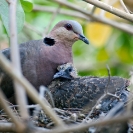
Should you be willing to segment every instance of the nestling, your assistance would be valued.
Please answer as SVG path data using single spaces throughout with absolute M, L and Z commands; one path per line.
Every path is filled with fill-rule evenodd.
M 74 67 L 72 63 L 66 63 L 68 64 L 64 64 L 57 67 L 58 72 L 54 75 L 53 79 L 59 78 L 72 79 L 76 78 L 78 76 L 76 68 Z

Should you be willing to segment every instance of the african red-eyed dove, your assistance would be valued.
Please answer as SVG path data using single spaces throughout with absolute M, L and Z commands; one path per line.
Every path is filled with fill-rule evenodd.
M 76 41 L 80 39 L 81 40 L 87 44 L 89 44 L 89 42 L 84 35 L 82 29 L 81 25 L 77 22 L 72 20 L 65 20 L 58 23 L 57 23 L 51 31 L 44 39 L 38 40 L 34 40 L 27 42 L 23 43 L 19 45 L 20 57 L 23 75 L 28 79 L 31 84 L 38 90 L 39 86 L 43 85 L 47 86 L 52 81 L 53 77 L 57 70 L 58 66 L 69 62 L 73 62 L 72 53 L 72 46 Z M 13 90 L 13 86 L 10 78 L 6 75 L 5 75 L 2 81 L 1 86 L 2 89 L 8 98 L 9 98 L 13 95 L 14 91 Z M 2 52 L 9 60 L 10 58 L 10 48 L 2 50 Z M 2 72 L 0 69 L 0 73 Z

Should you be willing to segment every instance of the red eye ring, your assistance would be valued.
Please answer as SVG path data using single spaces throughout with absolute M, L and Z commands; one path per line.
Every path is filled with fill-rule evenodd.
M 67 24 L 66 23 L 64 27 L 68 30 L 72 30 L 72 25 L 68 23 Z

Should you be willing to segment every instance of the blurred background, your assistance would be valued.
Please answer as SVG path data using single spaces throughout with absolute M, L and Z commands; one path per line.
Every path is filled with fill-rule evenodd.
M 132 69 L 133 61 L 133 39 L 132 35 L 124 31 L 106 24 L 97 22 L 95 20 L 85 16 L 85 15 L 69 7 L 64 4 L 60 4 L 55 0 L 35 0 L 31 1 L 33 5 L 29 5 L 26 7 L 24 7 L 24 3 L 22 6 L 24 10 L 25 14 L 25 20 L 24 27 L 18 35 L 18 43 L 27 42 L 25 41 L 39 39 L 46 35 L 50 30 L 57 22 L 61 20 L 72 19 L 77 21 L 82 24 L 84 31 L 85 36 L 89 39 L 91 45 L 87 45 L 80 41 L 76 42 L 74 46 L 73 45 L 74 64 L 78 71 L 79 75 L 84 76 L 108 76 L 106 65 L 107 63 L 110 68 L 111 74 L 113 76 L 119 76 L 129 78 L 130 76 L 129 74 Z M 110 20 L 119 23 L 127 24 L 132 25 L 130 22 L 113 15 L 80 0 L 63 0 L 64 2 L 68 2 L 73 6 L 78 6 L 80 9 L 91 13 L 91 15 L 97 15 L 101 18 Z M 3 25 L 1 17 L 0 20 L 0 49 L 5 49 L 3 48 L 9 47 L 9 39 L 5 28 Z M 124 11 L 124 10 L 119 0 L 113 0 L 111 1 L 107 0 L 103 0 L 108 4 L 117 8 Z M 132 0 L 125 0 L 125 4 L 132 14 L 132 10 L 133 4 Z

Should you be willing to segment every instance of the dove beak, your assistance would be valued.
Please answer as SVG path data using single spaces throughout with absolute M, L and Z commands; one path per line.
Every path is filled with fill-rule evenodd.
M 70 75 L 70 74 L 63 70 L 62 70 L 58 72 L 54 75 L 53 79 L 59 78 L 72 79 L 74 78 Z
M 79 35 L 79 39 L 86 43 L 86 44 L 90 44 L 89 43 L 88 39 L 84 36 L 80 34 Z

